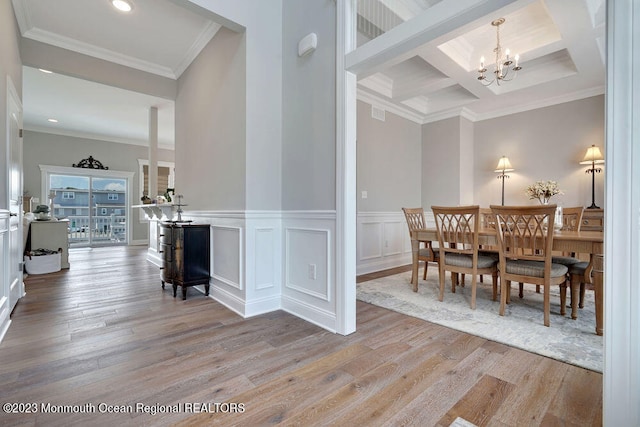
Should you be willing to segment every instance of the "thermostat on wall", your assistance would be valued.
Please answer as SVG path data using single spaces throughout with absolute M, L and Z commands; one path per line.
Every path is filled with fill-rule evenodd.
M 298 45 L 298 55 L 301 57 L 306 55 L 310 53 L 317 48 L 317 36 L 315 33 L 311 33 L 301 39 Z

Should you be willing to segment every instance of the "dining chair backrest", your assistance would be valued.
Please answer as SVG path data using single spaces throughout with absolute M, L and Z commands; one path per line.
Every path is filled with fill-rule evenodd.
M 492 205 L 491 209 L 496 218 L 496 225 L 501 266 L 506 258 L 523 260 L 540 261 L 551 264 L 551 260 L 553 240 L 553 224 L 555 215 L 556 205 L 524 206 L 500 206 Z
M 562 213 L 563 219 L 563 223 L 562 230 L 575 231 L 580 231 L 584 209 L 581 205 L 578 207 L 573 207 L 563 208 Z
M 420 208 L 402 208 L 405 216 L 408 227 L 410 232 L 417 229 L 422 229 L 426 228 L 426 223 L 424 215 L 424 210 L 421 206 Z
M 432 210 L 434 215 L 439 242 L 439 246 L 442 258 L 443 253 L 455 253 L 473 255 L 477 257 L 478 243 L 479 213 L 479 206 L 476 205 L 472 206 L 451 207 L 437 206 L 432 206 Z
M 495 217 L 493 213 L 490 208 L 479 208 L 479 220 L 481 228 L 486 228 L 495 229 Z

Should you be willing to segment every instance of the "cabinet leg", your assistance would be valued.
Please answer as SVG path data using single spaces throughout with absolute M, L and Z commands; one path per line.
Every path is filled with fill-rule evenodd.
M 206 283 L 208 284 L 205 284 L 205 296 L 209 296 L 210 284 Z
M 183 285 L 182 288 L 183 300 L 186 300 L 187 294 L 187 289 L 188 287 Z
M 165 288 L 165 282 L 163 281 L 161 281 L 163 291 Z
M 174 283 L 173 286 L 173 297 L 175 298 L 177 294 L 177 284 Z

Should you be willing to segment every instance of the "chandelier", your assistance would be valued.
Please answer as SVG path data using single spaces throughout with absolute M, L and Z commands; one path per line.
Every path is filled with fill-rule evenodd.
M 503 58 L 502 48 L 500 44 L 500 26 L 505 22 L 505 18 L 500 18 L 491 22 L 491 25 L 496 27 L 496 46 L 493 50 L 495 53 L 495 68 L 493 72 L 494 78 L 490 80 L 486 77 L 487 68 L 485 66 L 485 60 L 484 56 L 481 56 L 479 70 L 478 68 L 479 76 L 476 78 L 481 81 L 485 86 L 490 86 L 494 81 L 498 86 L 503 82 L 512 80 L 517 76 L 517 72 L 523 68 L 519 64 L 519 55 L 516 54 L 513 60 L 512 60 L 509 49 L 505 49 L 505 57 Z

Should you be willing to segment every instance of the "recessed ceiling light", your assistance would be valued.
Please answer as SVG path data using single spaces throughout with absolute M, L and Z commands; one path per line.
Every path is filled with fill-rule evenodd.
M 112 5 L 119 10 L 123 12 L 129 12 L 133 9 L 132 3 L 126 0 L 111 0 Z
M 39 67 L 39 71 L 40 71 L 47 74 L 51 74 L 53 73 L 52 71 L 40 68 Z
M 49 122 L 54 123 L 58 123 L 58 120 L 56 119 L 50 118 L 46 120 Z

